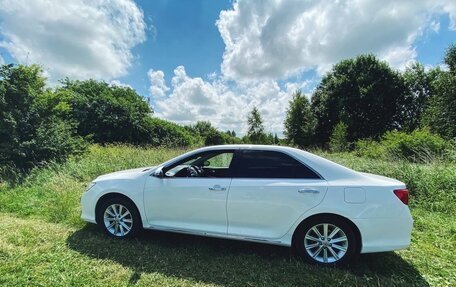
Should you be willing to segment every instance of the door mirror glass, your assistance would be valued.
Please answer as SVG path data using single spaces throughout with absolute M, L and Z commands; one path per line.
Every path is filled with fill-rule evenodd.
M 210 161 L 206 160 L 208 161 L 204 161 L 203 164 L 203 166 L 206 167 L 210 166 L 211 162 L 210 164 Z

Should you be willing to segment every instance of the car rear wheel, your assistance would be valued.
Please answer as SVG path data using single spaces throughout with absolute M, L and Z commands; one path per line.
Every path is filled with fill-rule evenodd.
M 97 213 L 97 222 L 109 236 L 117 238 L 130 238 L 135 236 L 141 229 L 141 223 L 139 214 L 136 208 L 132 202 L 120 197 L 107 200 L 101 204 Z
M 303 223 L 298 229 L 293 242 L 293 246 L 298 255 L 306 261 L 313 264 L 329 266 L 330 265 L 344 265 L 350 261 L 357 253 L 357 248 L 358 244 L 352 227 L 344 220 L 337 217 L 325 216 L 321 216 L 310 220 Z

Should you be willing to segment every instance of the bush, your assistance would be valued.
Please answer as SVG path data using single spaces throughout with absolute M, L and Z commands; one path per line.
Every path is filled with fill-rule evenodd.
M 45 164 L 51 161 L 56 162 L 64 162 L 69 156 L 83 152 L 85 148 L 85 142 L 81 137 L 77 136 L 74 123 L 63 118 L 66 109 L 47 99 L 51 98 L 52 92 L 45 89 L 45 80 L 42 76 L 42 70 L 39 66 L 5 65 L 0 67 L 0 167 L 0 178 L 11 179 L 19 174 L 15 169 L 26 172 L 35 166 Z
M 213 130 L 207 133 L 205 138 L 204 143 L 206 146 L 215 145 L 221 145 L 226 143 L 226 138 L 230 137 L 226 134 L 223 134 L 220 132 L 216 130 Z
M 218 130 L 214 127 L 212 125 L 209 121 L 199 121 L 194 125 L 184 127 L 189 131 L 189 132 L 195 136 L 199 136 L 202 140 L 206 146 L 214 145 L 231 144 L 239 143 L 240 139 L 236 137 L 235 132 L 233 131 L 222 132 Z
M 386 159 L 391 158 L 402 159 L 413 162 L 430 162 L 441 157 L 450 152 L 454 148 L 451 144 L 439 136 L 431 133 L 426 127 L 425 129 L 418 129 L 410 133 L 395 131 L 391 131 L 384 134 L 380 142 L 378 142 L 367 140 L 361 140 L 356 143 L 356 154 L 373 158 L 381 158 Z
M 355 144 L 355 154 L 359 156 L 364 157 L 375 159 L 381 159 L 385 157 L 385 151 L 386 153 L 384 146 L 381 145 L 380 142 L 370 139 L 360 139 L 362 140 L 358 140 Z
M 83 81 L 72 81 L 67 79 L 63 81 L 63 87 L 57 89 L 58 98 L 63 105 L 68 105 L 70 109 L 69 117 L 77 124 L 77 131 L 80 136 L 90 137 L 93 142 L 102 144 L 113 143 L 148 144 L 149 139 L 146 120 L 152 113 L 150 106 L 136 91 L 128 87 L 114 86 L 102 81 L 89 80 Z
M 202 140 L 200 136 L 192 134 L 185 128 L 177 124 L 164 120 L 156 118 L 149 117 L 145 119 L 147 124 L 146 126 L 148 133 L 148 137 L 147 142 L 151 145 L 157 147 L 185 147 L 198 145 L 202 145 Z
M 350 148 L 350 144 L 347 139 L 347 126 L 344 122 L 339 122 L 334 128 L 334 129 L 331 135 L 329 144 L 330 146 L 331 151 L 336 152 L 341 152 L 348 151 Z

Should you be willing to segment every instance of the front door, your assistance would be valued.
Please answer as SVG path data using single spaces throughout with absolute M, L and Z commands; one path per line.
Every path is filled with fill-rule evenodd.
M 177 230 L 226 234 L 227 230 L 226 202 L 231 182 L 230 166 L 234 151 L 215 151 L 194 155 L 170 166 L 164 168 L 164 177 L 160 178 L 152 177 L 147 180 L 144 195 L 147 220 L 152 226 Z

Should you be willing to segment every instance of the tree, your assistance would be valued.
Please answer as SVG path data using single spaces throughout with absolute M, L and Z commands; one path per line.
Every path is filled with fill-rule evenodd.
M 67 99 L 67 103 L 71 108 L 71 116 L 74 121 L 78 123 L 78 134 L 85 137 L 90 137 L 95 143 L 114 143 L 116 142 L 138 144 L 148 144 L 149 132 L 146 119 L 151 116 L 152 110 L 146 101 L 134 90 L 128 87 L 114 86 L 102 81 L 89 80 L 83 81 L 73 81 L 65 79 L 61 88 L 57 89 L 57 93 L 67 93 L 71 96 Z
M 185 128 L 175 123 L 161 119 L 153 117 L 147 117 L 146 120 L 147 126 L 149 131 L 147 141 L 150 145 L 154 146 L 169 147 L 186 147 L 194 145 L 201 145 L 201 138 L 195 136 L 192 132 Z
M 266 135 L 264 131 L 264 128 L 263 121 L 259 112 L 257 108 L 255 106 L 249 114 L 248 119 L 248 125 L 247 140 L 251 143 L 257 144 L 261 144 L 265 143 L 266 139 Z
M 449 68 L 451 72 L 456 72 L 456 44 L 451 44 L 446 51 L 444 58 L 444 61 L 446 65 L 448 65 Z
M 195 132 L 202 138 L 204 143 L 206 146 L 213 145 L 217 145 L 226 144 L 225 140 L 227 137 L 227 135 L 223 134 L 214 127 L 212 126 L 211 122 L 207 121 L 197 121 L 196 125 L 191 126 L 191 129 Z
M 1 65 L 0 70 L 0 167 L 12 166 L 25 171 L 37 165 L 41 165 L 51 161 L 60 162 L 65 160 L 71 155 L 84 151 L 85 145 L 84 141 L 75 134 L 75 123 L 63 118 L 68 109 L 54 100 L 56 97 L 52 91 L 45 88 L 45 79 L 42 75 L 42 71 L 40 67 L 34 65 L 30 66 Z
M 448 139 L 452 138 L 456 138 L 456 45 L 451 45 L 447 51 L 445 57 L 445 64 L 449 65 L 450 71 L 442 71 L 438 69 L 435 72 L 435 78 L 432 82 L 432 94 L 433 94 L 429 100 L 429 107 L 426 111 L 423 120 L 423 124 L 429 126 L 432 132 L 437 133 L 443 137 Z
M 301 91 L 296 91 L 293 95 L 293 99 L 289 103 L 289 108 L 288 106 L 285 122 L 285 129 L 284 133 L 286 137 L 287 142 L 293 145 L 295 145 L 301 148 L 309 146 L 312 142 L 312 138 L 314 133 L 315 124 L 315 120 L 311 108 L 310 103 L 306 96 L 301 93 Z
M 324 77 L 314 93 L 312 100 L 312 108 L 316 117 L 315 139 L 320 145 L 328 142 L 331 132 L 336 124 L 341 121 L 347 124 L 347 130 L 349 143 L 361 138 L 371 138 L 378 139 L 385 131 L 401 128 L 402 122 L 401 108 L 404 104 L 406 88 L 401 76 L 390 68 L 387 63 L 379 61 L 374 55 L 362 55 L 352 59 L 344 60 L 334 66 L 332 70 Z
M 212 129 L 205 137 L 205 142 L 204 142 L 206 146 L 215 145 L 221 145 L 226 143 L 227 134 L 223 134 L 215 129 Z
M 212 126 L 211 122 L 207 121 L 198 121 L 195 125 L 188 126 L 187 129 L 193 133 L 195 133 L 202 138 L 203 141 L 206 146 L 212 145 L 233 144 L 240 143 L 240 139 L 236 137 L 235 131 L 229 131 L 223 132 Z
M 208 135 L 216 131 L 216 128 L 212 126 L 211 122 L 207 121 L 197 121 L 197 123 L 191 127 L 194 131 L 198 133 L 201 137 L 205 138 Z
M 406 92 L 403 105 L 400 110 L 402 114 L 402 124 L 401 128 L 406 131 L 410 132 L 420 127 L 423 114 L 427 106 L 428 100 L 431 95 L 431 85 L 433 76 L 433 72 L 427 73 L 425 70 L 423 65 L 419 63 L 416 63 L 407 68 L 403 75 L 404 82 L 406 86 Z
M 348 151 L 350 147 L 350 144 L 347 139 L 347 126 L 344 122 L 339 122 L 334 128 L 334 129 L 331 135 L 329 144 L 330 146 L 331 151 L 336 152 L 341 152 Z
M 267 144 L 269 145 L 274 144 L 274 135 L 271 133 L 270 133 L 266 134 L 266 136 L 265 142 L 263 142 L 263 144 Z
M 273 143 L 276 145 L 280 144 L 280 140 L 277 135 L 277 133 L 275 133 Z

